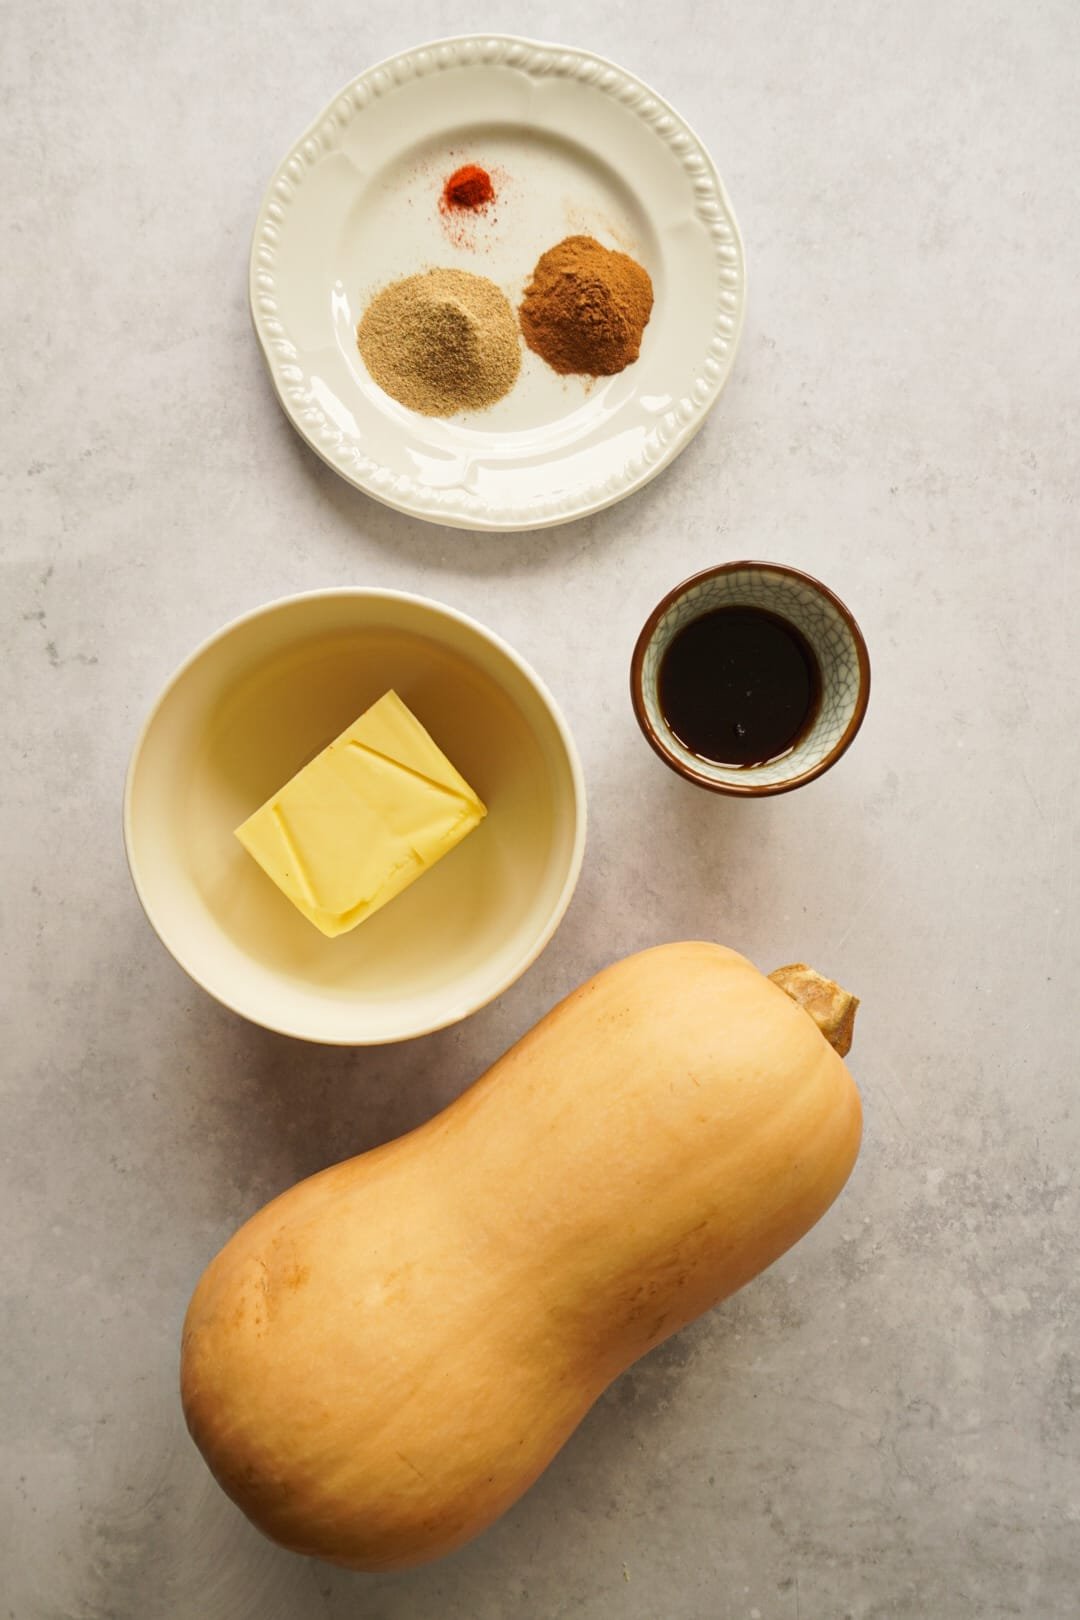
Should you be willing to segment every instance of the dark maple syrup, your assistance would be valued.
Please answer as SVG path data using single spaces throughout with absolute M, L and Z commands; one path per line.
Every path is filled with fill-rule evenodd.
M 728 767 L 749 767 L 772 761 L 791 751 L 815 717 L 820 697 L 821 674 L 812 648 L 793 624 L 771 612 L 754 607 L 733 606 L 712 610 L 678 630 L 660 664 L 658 693 L 661 710 L 673 733 L 688 750 L 703 760 Z

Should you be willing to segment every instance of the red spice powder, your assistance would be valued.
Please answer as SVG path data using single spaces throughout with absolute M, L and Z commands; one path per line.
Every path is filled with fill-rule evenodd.
M 442 195 L 442 203 L 445 208 L 476 211 L 484 207 L 494 199 L 495 193 L 491 178 L 487 171 L 475 164 L 467 164 L 456 170 L 445 182 Z

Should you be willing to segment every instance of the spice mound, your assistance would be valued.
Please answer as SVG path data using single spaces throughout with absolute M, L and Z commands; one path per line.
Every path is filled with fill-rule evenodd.
M 638 359 L 643 332 L 653 307 L 653 283 L 644 268 L 626 254 L 607 249 L 590 236 L 569 236 L 539 257 L 518 313 L 526 344 L 560 374 L 613 375 Z
M 495 194 L 493 183 L 487 171 L 475 164 L 467 164 L 456 170 L 446 181 L 442 192 L 441 207 L 446 209 L 478 211 L 494 200 Z
M 519 374 L 521 356 L 517 327 L 509 301 L 491 280 L 468 272 L 438 268 L 398 280 L 382 290 L 369 305 L 357 328 L 358 349 L 374 381 L 401 404 L 428 416 L 448 416 L 461 411 L 486 409 L 508 393 Z

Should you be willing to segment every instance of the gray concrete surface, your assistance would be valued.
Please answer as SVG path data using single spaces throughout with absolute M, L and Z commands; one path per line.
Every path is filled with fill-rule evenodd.
M 1077 309 L 1080 13 L 1073 4 L 765 4 L 399 6 L 16 4 L 7 11 L 4 67 L 3 720 L 3 1090 L 0 1132 L 0 1616 L 13 1620 L 804 1620 L 1075 1615 L 1080 1568 L 1080 1348 L 1077 1336 L 1077 636 Z M 300 1175 L 400 1131 L 446 1102 L 562 993 L 617 953 L 683 935 L 714 935 L 768 965 L 803 956 L 850 984 L 864 1003 L 852 1065 L 866 1099 L 866 1148 L 845 1197 L 806 1242 L 765 1276 L 621 1379 L 527 1499 L 470 1549 L 429 1570 L 379 1579 L 351 1576 L 272 1549 L 220 1495 L 182 1429 L 175 1384 L 180 1318 L 199 1269 L 245 1214 Z M 749 246 L 751 310 L 736 375 L 716 414 L 680 461 L 637 498 L 580 525 L 517 539 L 452 533 L 406 521 L 352 492 L 300 445 L 278 411 L 248 324 L 244 267 L 254 212 L 271 166 L 331 90 L 367 63 L 408 43 L 478 25 L 585 43 L 643 73 L 676 103 L 715 151 Z M 420 588 L 487 620 L 535 662 L 564 704 L 584 753 L 593 828 L 581 889 L 556 941 L 522 983 L 467 1025 L 411 1046 L 359 1054 L 308 1049 L 248 1027 L 204 998 L 155 943 L 129 887 L 119 835 L 122 774 L 140 718 L 169 672 L 197 641 L 237 612 L 289 590 L 341 581 Z M 861 618 L 875 661 L 875 694 L 863 736 L 842 766 L 806 791 L 759 806 L 712 800 L 668 775 L 636 734 L 625 669 L 638 625 L 663 589 L 701 564 L 747 554 L 793 562 L 831 581 Z

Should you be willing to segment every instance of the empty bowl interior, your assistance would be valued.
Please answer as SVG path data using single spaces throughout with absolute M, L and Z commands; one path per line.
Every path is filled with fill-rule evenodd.
M 149 918 L 174 956 L 198 982 L 233 1009 L 271 1028 L 322 1041 L 364 1043 L 405 1038 L 454 1021 L 483 1004 L 520 974 L 550 936 L 569 900 L 581 856 L 583 801 L 574 749 L 544 693 L 510 651 L 471 623 L 419 599 L 357 592 L 295 598 L 240 621 L 202 649 L 176 677 L 151 718 L 130 770 L 126 827 L 133 876 Z M 390 687 L 394 687 L 485 802 L 489 813 L 479 828 L 405 892 L 349 934 L 326 940 L 289 902 L 234 838 L 235 827 Z
M 816 769 L 831 756 L 856 720 L 864 674 L 856 633 L 835 601 L 811 581 L 782 569 L 751 566 L 710 575 L 689 583 L 665 609 L 651 633 L 641 666 L 640 698 L 648 722 L 666 751 L 698 776 L 720 785 L 743 789 L 777 787 Z M 821 692 L 815 719 L 787 754 L 761 765 L 732 767 L 706 761 L 687 749 L 666 723 L 659 701 L 659 673 L 665 652 L 680 629 L 707 613 L 725 607 L 756 607 L 783 617 L 800 631 L 816 657 L 821 677 Z

